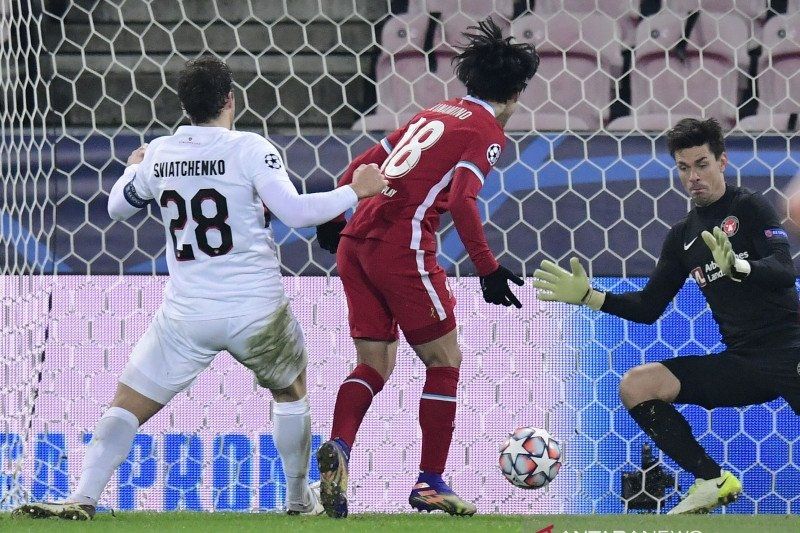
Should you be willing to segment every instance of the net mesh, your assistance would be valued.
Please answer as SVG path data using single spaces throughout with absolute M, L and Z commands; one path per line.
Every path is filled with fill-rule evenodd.
M 305 193 L 330 189 L 351 158 L 422 107 L 463 92 L 449 65 L 462 30 L 490 13 L 506 32 L 537 45 L 543 61 L 509 125 L 508 143 L 479 200 L 489 242 L 503 264 L 528 277 L 542 258 L 562 261 L 576 253 L 588 263 L 598 285 L 619 290 L 640 287 L 653 266 L 667 231 L 689 209 L 661 135 L 667 126 L 685 115 L 714 116 L 735 132 L 728 138 L 729 181 L 761 191 L 779 207 L 798 167 L 794 114 L 799 98 L 797 17 L 767 11 L 763 2 L 667 1 L 657 13 L 648 11 L 649 2 L 559 1 L 516 2 L 512 0 L 290 1 L 0 0 L 0 151 L 3 171 L 2 258 L 0 481 L 3 509 L 25 500 L 65 497 L 79 473 L 82 452 L 131 350 L 159 305 L 166 271 L 164 232 L 154 206 L 125 222 L 111 222 L 106 212 L 107 196 L 132 148 L 183 123 L 174 81 L 184 62 L 206 51 L 220 56 L 233 68 L 237 100 L 236 129 L 262 132 L 281 149 L 294 182 Z M 439 259 L 454 279 L 464 357 L 457 428 L 447 472 L 458 491 L 485 512 L 621 512 L 635 507 L 623 498 L 623 472 L 638 470 L 644 437 L 618 402 L 617 389 L 623 373 L 636 364 L 721 349 L 718 333 L 697 289 L 689 281 L 658 326 L 631 325 L 590 311 L 538 304 L 530 288 L 520 289 L 523 311 L 490 308 L 482 302 L 471 264 L 448 217 L 443 218 Z M 184 393 L 140 431 L 130 455 L 103 495 L 102 505 L 126 509 L 268 510 L 282 507 L 283 481 L 271 432 L 270 398 L 225 354 Z M 800 512 L 797 420 L 783 400 L 741 410 L 683 409 L 711 454 L 744 479 L 745 494 L 727 512 Z M 317 247 L 311 229 L 290 229 L 272 220 L 288 291 L 309 342 L 309 373 L 315 443 L 327 436 L 336 389 L 355 361 L 333 257 Z M 402 511 L 418 463 L 417 403 L 425 371 L 406 344 L 401 344 L 398 369 L 368 416 L 354 455 L 352 495 L 356 511 Z M 522 492 L 508 485 L 496 469 L 497 447 L 507 433 L 522 425 L 545 427 L 565 444 L 565 468 L 547 490 Z M 672 506 L 691 481 L 681 473 L 663 492 L 654 491 L 660 506 Z

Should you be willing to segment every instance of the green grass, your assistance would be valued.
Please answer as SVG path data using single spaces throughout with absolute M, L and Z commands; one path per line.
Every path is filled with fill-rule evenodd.
M 534 533 L 553 524 L 552 533 L 587 533 L 591 531 L 637 533 L 728 533 L 800 533 L 800 516 L 759 515 L 755 516 L 725 515 L 684 516 L 680 517 L 647 515 L 479 515 L 469 518 L 457 518 L 439 514 L 430 515 L 410 514 L 372 514 L 356 515 L 343 520 L 335 520 L 324 517 L 290 517 L 280 514 L 201 513 L 141 513 L 126 512 L 112 516 L 106 513 L 99 515 L 91 522 L 68 522 L 54 519 L 42 520 L 12 517 L 5 513 L 0 514 L 0 531 L 22 532 L 130 532 L 151 531 L 158 533 L 181 531 L 225 533 L 268 532 L 291 533 L 299 531 L 359 533 L 377 531 L 434 531 L 441 533 L 464 531 L 496 531 Z

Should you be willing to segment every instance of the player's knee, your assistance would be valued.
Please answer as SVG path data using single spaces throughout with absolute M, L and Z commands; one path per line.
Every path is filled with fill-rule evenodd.
M 460 368 L 463 358 L 460 349 L 456 349 L 455 352 L 450 355 L 449 360 L 449 365 L 456 368 Z
M 631 368 L 623 377 L 620 384 L 620 397 L 624 406 L 629 409 L 645 401 L 652 400 L 659 400 L 671 402 L 675 399 L 680 389 L 680 383 L 665 366 L 658 363 L 651 363 Z
M 355 339 L 356 350 L 357 354 L 357 362 L 368 366 L 380 374 L 385 382 L 390 377 L 394 369 L 396 360 L 397 345 L 397 341 L 376 341 L 365 339 Z
M 458 347 L 452 348 L 445 350 L 438 350 L 427 354 L 423 361 L 427 367 L 449 367 L 460 368 L 462 360 L 462 353 Z
M 628 409 L 632 408 L 640 403 L 652 398 L 652 391 L 648 391 L 647 380 L 648 371 L 644 367 L 640 366 L 631 369 L 625 373 L 620 383 L 619 394 L 623 405 Z
M 268 387 L 272 393 L 273 397 L 276 402 L 294 402 L 306 397 L 307 393 L 306 380 L 306 372 L 304 368 L 295 379 L 288 387 L 280 388 Z

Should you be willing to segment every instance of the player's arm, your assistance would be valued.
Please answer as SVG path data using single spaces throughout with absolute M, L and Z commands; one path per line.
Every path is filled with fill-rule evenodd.
M 787 234 L 780 225 L 777 214 L 774 209 L 762 196 L 752 196 L 749 200 L 753 205 L 749 210 L 753 215 L 753 223 L 748 225 L 754 247 L 760 259 L 747 259 L 738 257 L 732 247 L 727 235 L 719 228 L 714 228 L 713 232 L 703 232 L 703 237 L 721 271 L 735 281 L 755 284 L 767 289 L 794 288 L 796 273 L 789 249 Z
M 393 148 L 392 141 L 396 142 L 397 132 L 383 139 L 361 154 L 350 163 L 338 182 L 337 187 L 342 187 L 352 182 L 353 174 L 358 167 L 364 164 L 373 164 L 382 165 L 384 161 Z M 317 226 L 317 237 L 320 247 L 334 254 L 338 247 L 341 232 L 346 225 L 346 220 L 343 213 L 329 221 Z
M 108 214 L 113 220 L 124 221 L 146 206 L 153 197 L 141 177 L 139 169 L 145 155 L 147 143 L 132 152 L 127 161 L 128 165 L 122 175 L 115 183 L 109 195 L 108 208 Z
M 449 201 L 449 209 L 457 232 L 479 276 L 486 276 L 497 270 L 500 266 L 488 245 L 483 229 L 483 225 L 477 204 L 477 198 L 483 183 L 483 176 L 480 170 L 473 165 L 460 161 L 453 173 Z
M 497 262 L 487 242 L 477 204 L 477 197 L 487 175 L 499 156 L 504 139 L 496 136 L 491 130 L 475 129 L 464 134 L 470 136 L 464 140 L 464 148 L 459 161 L 454 168 L 450 186 L 448 207 L 456 229 L 463 244 L 480 277 L 481 288 L 484 300 L 488 303 L 521 308 L 521 304 L 508 285 L 508 280 L 521 286 L 525 281 Z
M 652 324 L 659 318 L 683 285 L 688 273 L 680 264 L 676 247 L 681 245 L 674 227 L 668 235 L 655 269 L 643 289 L 619 294 L 598 291 L 592 288 L 589 279 L 577 258 L 571 258 L 571 273 L 549 261 L 543 261 L 540 268 L 534 272 L 534 286 L 538 288 L 537 298 L 546 301 L 558 301 L 578 305 L 586 305 L 592 309 L 599 310 L 636 322 Z
M 330 220 L 355 205 L 358 200 L 378 194 L 387 184 L 376 165 L 362 165 L 355 170 L 351 183 L 328 192 L 305 194 L 298 193 L 282 165 L 277 169 L 265 169 L 255 175 L 254 183 L 260 198 L 269 211 L 289 227 L 305 227 L 317 225 Z
M 337 183 L 337 188 L 352 183 L 353 174 L 358 167 L 362 165 L 375 164 L 380 167 L 392 149 L 390 142 L 390 137 L 386 137 L 358 156 L 351 162 Z

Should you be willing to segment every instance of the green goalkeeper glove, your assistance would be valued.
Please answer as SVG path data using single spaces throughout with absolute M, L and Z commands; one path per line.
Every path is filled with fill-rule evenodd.
M 733 280 L 739 282 L 743 280 L 750 272 L 751 268 L 748 261 L 738 258 L 732 250 L 732 246 L 728 237 L 720 227 L 713 227 L 713 234 L 707 231 L 702 231 L 701 236 L 711 251 L 714 260 L 723 274 L 728 276 Z
M 537 289 L 537 299 L 544 301 L 555 301 L 578 305 L 586 305 L 595 310 L 599 310 L 605 299 L 605 294 L 592 289 L 587 275 L 578 258 L 574 257 L 570 260 L 572 273 L 547 260 L 542 261 L 540 268 L 535 271 L 533 284 Z

